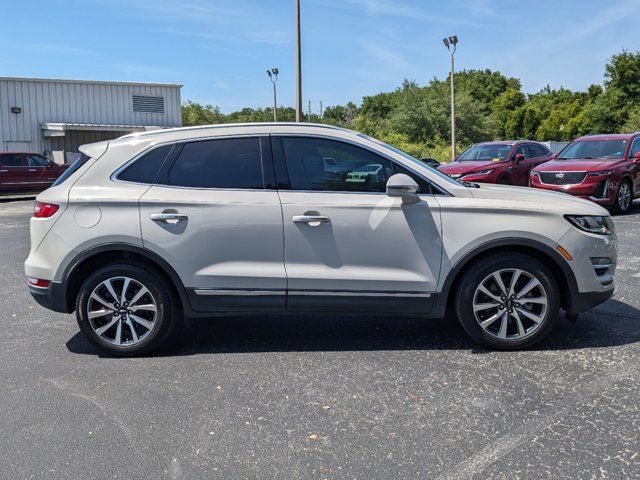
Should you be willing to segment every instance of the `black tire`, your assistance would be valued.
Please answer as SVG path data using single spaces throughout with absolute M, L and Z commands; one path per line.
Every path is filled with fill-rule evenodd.
M 632 183 L 627 179 L 623 179 L 616 193 L 615 201 L 611 208 L 613 213 L 617 215 L 623 214 L 627 212 L 630 208 L 633 201 L 633 190 Z M 628 190 L 630 197 L 628 200 L 622 198 L 623 196 L 623 185 L 625 185 Z
M 122 357 L 143 355 L 161 347 L 171 335 L 177 320 L 176 302 L 172 290 L 161 276 L 151 269 L 144 269 L 135 264 L 111 264 L 101 268 L 88 277 L 81 287 L 76 300 L 76 316 L 79 327 L 85 336 L 98 350 L 112 356 Z M 132 300 L 136 293 L 142 290 L 141 285 L 148 290 L 139 302 L 148 303 L 143 310 L 129 310 L 136 318 L 144 320 L 153 328 L 145 328 L 142 323 L 137 323 L 129 318 L 129 323 L 123 323 L 127 313 L 124 303 L 121 307 L 124 311 L 117 313 L 110 313 L 91 319 L 89 317 L 89 308 L 93 311 L 101 305 L 91 296 L 96 288 L 99 297 L 112 305 L 116 305 L 104 282 L 113 278 L 110 284 L 118 296 L 122 290 L 127 290 L 127 299 Z M 113 321 L 117 322 L 100 336 L 94 328 L 101 328 Z M 108 341 L 110 334 L 122 342 L 118 345 Z M 131 287 L 124 288 L 124 277 L 129 278 Z M 122 323 L 120 327 L 120 338 L 115 332 L 118 328 L 118 323 Z M 134 331 L 139 339 L 136 343 L 133 339 Z M 114 312 L 111 308 L 103 307 L 104 311 Z M 116 288 L 122 280 L 120 292 Z M 150 304 L 156 311 L 148 308 Z M 100 326 L 97 322 L 103 322 Z M 137 307 L 132 305 L 132 309 Z
M 514 350 L 529 347 L 542 341 L 551 331 L 559 319 L 560 296 L 556 280 L 548 269 L 542 263 L 527 255 L 516 253 L 493 254 L 477 261 L 465 270 L 457 289 L 454 301 L 455 309 L 458 319 L 465 330 L 475 341 L 489 348 L 501 350 Z M 538 280 L 543 290 L 536 286 L 533 290 L 520 299 L 511 299 L 511 303 L 505 304 L 509 299 L 507 290 L 506 300 L 500 295 L 501 304 L 478 291 L 482 283 L 493 293 L 499 291 L 497 282 L 491 278 L 493 273 L 498 272 L 505 287 L 508 291 L 516 271 L 510 274 L 509 269 L 516 269 L 526 272 L 518 274 L 514 291 L 523 291 L 531 278 Z M 480 324 L 480 320 L 488 321 L 497 313 L 507 316 L 506 323 L 506 338 L 498 338 L 502 325 L 502 316 L 483 328 Z M 546 308 L 526 301 L 528 297 L 533 297 L 538 291 L 538 297 L 531 299 L 544 298 L 546 302 Z M 490 303 L 497 305 L 478 311 L 478 316 L 487 315 L 479 320 L 474 311 L 474 301 L 480 306 L 484 307 Z M 543 319 L 537 324 L 522 314 L 522 310 Z M 482 282 L 494 282 L 494 290 L 491 290 L 491 284 Z M 482 301 L 481 296 L 488 299 L 486 304 Z

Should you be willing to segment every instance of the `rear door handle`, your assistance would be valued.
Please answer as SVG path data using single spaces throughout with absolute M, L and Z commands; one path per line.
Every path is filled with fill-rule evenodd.
M 184 213 L 156 213 L 150 215 L 150 219 L 154 221 L 179 221 L 188 219 L 188 215 Z
M 330 222 L 330 218 L 326 216 L 320 215 L 296 215 L 292 217 L 292 221 L 298 223 L 317 224 Z
M 35 172 L 36 170 L 34 169 L 30 169 L 27 171 L 31 172 Z

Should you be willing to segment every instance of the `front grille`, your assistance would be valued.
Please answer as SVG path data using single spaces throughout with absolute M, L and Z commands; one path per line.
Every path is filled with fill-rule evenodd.
M 587 172 L 569 172 L 539 172 L 540 178 L 542 183 L 553 185 L 563 185 L 578 184 L 582 183 L 586 176 Z

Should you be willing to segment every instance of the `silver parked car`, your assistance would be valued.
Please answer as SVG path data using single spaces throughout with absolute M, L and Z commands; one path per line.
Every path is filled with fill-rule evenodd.
M 472 339 L 492 348 L 515 349 L 539 342 L 550 332 L 562 308 L 572 316 L 603 302 L 613 294 L 617 242 L 608 211 L 590 202 L 559 193 L 505 186 L 461 183 L 390 146 L 359 133 L 325 125 L 272 123 L 186 128 L 133 134 L 115 140 L 83 146 L 83 156 L 50 188 L 39 195 L 31 225 L 31 250 L 25 266 L 30 292 L 39 304 L 58 312 L 75 312 L 81 330 L 97 348 L 114 355 L 136 355 L 151 351 L 167 340 L 181 315 L 192 317 L 239 312 L 360 312 L 421 314 L 426 317 L 441 317 L 451 307 Z

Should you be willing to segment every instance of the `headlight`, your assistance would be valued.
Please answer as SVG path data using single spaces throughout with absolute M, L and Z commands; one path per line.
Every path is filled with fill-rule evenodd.
M 599 176 L 610 175 L 614 171 L 610 169 L 608 170 L 603 170 L 595 172 L 591 172 L 587 175 L 590 176 Z
M 576 227 L 581 230 L 591 233 L 606 235 L 611 235 L 616 232 L 610 216 L 583 216 L 565 215 L 565 218 Z
M 489 169 L 487 170 L 477 171 L 466 173 L 465 176 L 478 175 L 485 175 L 489 174 L 495 170 L 493 169 Z

